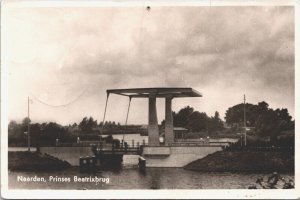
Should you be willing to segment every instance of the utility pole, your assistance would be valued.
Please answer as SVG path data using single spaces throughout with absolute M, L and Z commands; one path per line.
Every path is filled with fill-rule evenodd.
M 28 143 L 28 151 L 30 151 L 30 113 L 29 115 L 30 111 L 30 107 L 29 109 L 30 100 L 28 96 L 28 125 L 27 129 Z
M 244 122 L 245 136 L 245 142 L 244 140 L 245 144 L 246 147 L 247 143 L 247 137 L 246 130 L 247 132 L 246 127 L 246 103 L 245 105 L 246 98 L 244 93 Z

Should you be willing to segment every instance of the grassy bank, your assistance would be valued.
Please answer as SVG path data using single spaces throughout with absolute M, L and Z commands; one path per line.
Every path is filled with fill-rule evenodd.
M 220 151 L 209 155 L 201 159 L 195 161 L 189 164 L 184 167 L 185 169 L 198 171 L 221 172 L 275 172 L 294 172 L 294 157 L 293 153 L 289 152 L 274 152 L 270 151 L 266 152 L 262 151 Z
M 41 154 L 34 152 L 24 152 L 18 151 L 16 152 L 8 152 L 8 169 L 14 171 L 52 171 L 65 169 L 71 166 L 68 162 L 59 160 L 58 158 L 53 157 L 49 155 Z

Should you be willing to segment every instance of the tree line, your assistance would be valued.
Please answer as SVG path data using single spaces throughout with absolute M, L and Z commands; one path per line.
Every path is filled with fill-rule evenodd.
M 13 120 L 9 122 L 8 129 L 8 140 L 9 146 L 27 146 L 28 128 L 28 124 L 29 126 L 30 138 L 32 146 L 40 145 L 41 146 L 54 146 L 56 143 L 56 139 L 63 143 L 72 143 L 77 142 L 78 137 L 82 140 L 99 140 L 99 135 L 117 134 L 138 133 L 142 133 L 146 131 L 139 126 L 133 125 L 129 125 L 125 126 L 120 124 L 113 121 L 108 121 L 97 123 L 97 120 L 94 120 L 93 117 L 84 117 L 79 124 L 75 123 L 67 126 L 63 126 L 55 122 L 43 123 L 31 123 L 29 118 L 25 117 L 21 123 L 17 123 L 17 122 Z
M 30 129 L 31 141 L 32 145 L 51 146 L 54 145 L 57 138 L 62 142 L 76 142 L 77 137 L 84 137 L 89 140 L 99 139 L 98 135 L 103 134 L 142 133 L 148 132 L 140 126 L 134 125 L 129 125 L 125 126 L 113 121 L 107 121 L 98 123 L 93 117 L 84 117 L 79 124 L 74 123 L 73 125 L 63 126 L 55 122 L 43 123 L 31 123 L 29 118 L 25 118 L 20 124 L 15 121 L 10 121 L 8 128 L 8 141 L 10 146 L 27 146 L 27 137 L 26 133 L 28 128 L 28 124 L 30 123 Z M 225 115 L 225 122 L 221 119 L 218 111 L 215 112 L 214 116 L 209 117 L 205 112 L 196 111 L 193 107 L 187 106 L 181 109 L 177 112 L 173 112 L 173 123 L 175 127 L 180 127 L 187 128 L 190 133 L 200 133 L 207 135 L 222 135 L 235 134 L 242 131 L 244 124 L 244 104 L 237 104 L 227 109 Z M 294 130 L 295 122 L 290 115 L 287 108 L 275 109 L 269 108 L 269 105 L 265 102 L 260 102 L 257 104 L 245 104 L 246 116 L 246 126 L 251 128 L 256 136 L 261 137 L 268 137 L 275 138 L 285 133 L 290 134 L 294 137 Z M 160 127 L 163 128 L 165 123 L 163 119 Z
M 59 138 L 63 141 L 76 141 L 76 135 L 71 134 L 69 133 L 67 128 L 61 125 L 54 122 L 44 123 L 31 123 L 29 118 L 24 118 L 22 122 L 23 123 L 18 123 L 15 121 L 10 121 L 10 122 L 8 126 L 8 140 L 9 146 L 26 146 L 27 144 L 28 130 L 28 125 L 30 123 L 29 129 L 30 134 L 30 138 L 32 146 L 38 146 L 36 145 L 45 146 L 54 146 L 57 138 Z

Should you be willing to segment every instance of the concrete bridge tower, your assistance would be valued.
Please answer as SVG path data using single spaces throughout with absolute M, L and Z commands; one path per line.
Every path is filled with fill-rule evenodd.
M 115 89 L 107 90 L 108 94 L 112 93 L 130 97 L 131 98 L 148 98 L 149 101 L 148 106 L 148 146 L 160 146 L 159 139 L 159 131 L 157 115 L 156 98 L 165 98 L 165 145 L 167 146 L 171 145 L 174 141 L 173 123 L 172 108 L 172 101 L 174 98 L 191 97 L 202 97 L 202 94 L 191 88 L 132 88 L 130 89 Z

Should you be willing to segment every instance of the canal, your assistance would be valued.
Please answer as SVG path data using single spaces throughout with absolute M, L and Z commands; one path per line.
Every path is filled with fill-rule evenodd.
M 52 172 L 9 172 L 8 181 L 9 189 L 52 189 L 79 190 L 88 189 L 92 190 L 121 189 L 246 189 L 249 185 L 254 184 L 258 177 L 263 177 L 266 181 L 268 174 L 244 173 L 215 173 L 189 171 L 181 168 L 147 168 L 145 172 L 139 172 L 138 168 L 132 166 L 128 167 L 124 166 L 122 169 L 113 171 L 99 171 L 93 174 L 89 174 L 79 173 L 79 169 L 77 167 L 73 167 L 67 170 Z M 19 179 L 26 178 L 35 178 L 33 177 L 41 178 L 43 177 L 45 181 L 33 181 L 27 182 Z M 290 178 L 294 179 L 293 174 L 283 174 L 281 175 L 288 179 Z M 92 180 L 96 177 L 98 181 Z M 66 181 L 62 181 L 63 178 Z
M 113 170 L 102 170 L 92 174 L 84 173 L 79 173 L 79 167 L 72 167 L 66 170 L 50 172 L 24 172 L 8 171 L 8 185 L 9 189 L 52 189 L 75 190 L 81 190 L 85 189 L 92 190 L 123 189 L 245 189 L 254 184 L 258 177 L 264 177 L 265 181 L 270 174 L 258 173 L 231 173 L 201 172 L 186 170 L 182 168 L 146 168 L 145 172 L 140 172 L 137 166 L 137 156 L 127 156 L 124 160 L 121 169 Z M 35 178 L 33 177 L 42 178 L 46 181 L 23 181 L 24 178 Z M 294 176 L 291 172 L 287 174 L 280 174 L 285 178 L 294 180 Z M 17 151 L 24 150 L 27 148 L 9 148 L 10 151 Z M 94 182 L 87 179 L 96 178 L 103 181 Z M 51 176 L 54 181 L 49 181 Z M 78 180 L 87 180 L 85 181 L 75 181 Z M 63 179 L 69 181 L 60 181 Z

